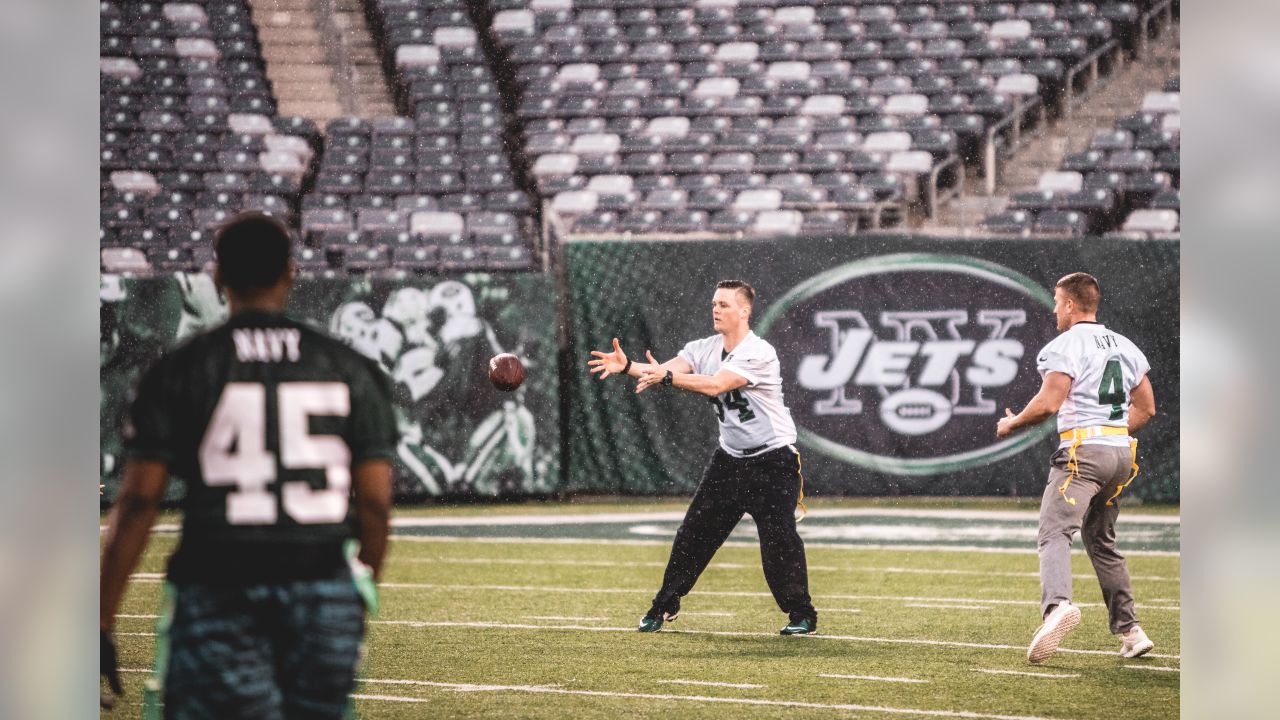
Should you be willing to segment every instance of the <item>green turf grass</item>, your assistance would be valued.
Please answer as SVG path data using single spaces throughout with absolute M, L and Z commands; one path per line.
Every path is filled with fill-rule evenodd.
M 356 701 L 358 715 L 369 718 L 461 717 L 604 718 L 628 717 L 741 718 L 895 717 L 902 714 L 863 709 L 745 704 L 745 700 L 1063 718 L 1168 718 L 1178 714 L 1180 674 L 1124 666 L 1179 668 L 1177 658 L 1121 659 L 1107 627 L 1099 591 L 1083 554 L 1074 559 L 1076 603 L 1085 604 L 1083 621 L 1062 647 L 1109 654 L 1059 654 L 1038 667 L 1025 662 L 1025 647 L 1038 623 L 1035 554 L 809 548 L 811 587 L 820 615 L 819 636 L 787 638 L 775 634 L 787 620 L 769 598 L 754 547 L 724 547 L 684 604 L 682 616 L 658 634 L 641 635 L 633 630 L 660 581 L 667 545 L 543 544 L 416 539 L 394 541 L 384 579 L 382 615 L 371 626 L 363 676 L 371 680 L 408 680 L 445 685 L 363 682 L 358 693 L 420 699 L 423 703 L 369 699 Z M 1162 655 L 1179 655 L 1179 559 L 1141 556 L 1129 559 L 1141 620 Z M 160 584 L 134 581 L 122 613 L 144 615 L 158 612 Z M 150 667 L 153 637 L 120 635 L 121 667 Z M 161 572 L 175 537 L 165 534 L 154 538 L 139 572 Z M 110 717 L 136 717 L 143 673 L 125 673 L 128 697 Z M 871 638 L 945 641 L 1015 646 L 998 649 L 878 642 Z M 117 632 L 151 632 L 154 620 L 121 618 Z M 672 684 L 670 679 L 760 685 L 756 688 Z M 822 674 L 914 679 L 925 683 L 826 678 Z M 979 669 L 1079 676 L 1047 678 L 980 673 Z M 492 686 L 540 686 L 545 692 L 499 689 Z M 982 608 L 910 607 L 919 604 L 968 605 Z M 558 506 L 523 506 L 525 511 L 541 513 Z M 596 509 L 635 511 L 631 504 Z M 470 623 L 535 626 L 515 629 Z M 650 696 L 731 699 L 665 699 Z

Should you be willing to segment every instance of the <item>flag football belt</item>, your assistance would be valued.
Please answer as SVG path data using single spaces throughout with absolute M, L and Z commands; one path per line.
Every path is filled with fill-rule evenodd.
M 1060 440 L 1071 441 L 1068 451 L 1067 467 L 1069 475 L 1065 482 L 1057 490 L 1068 504 L 1075 505 L 1077 500 L 1066 495 L 1066 491 L 1070 484 L 1079 474 L 1077 451 L 1085 439 L 1107 436 L 1128 436 L 1128 427 L 1100 426 L 1077 428 L 1059 433 Z M 1106 502 L 1106 506 L 1112 506 L 1113 502 L 1138 475 L 1139 467 L 1136 461 L 1137 440 L 1130 437 L 1129 442 L 1131 453 L 1131 473 L 1127 481 L 1118 486 L 1115 492 Z

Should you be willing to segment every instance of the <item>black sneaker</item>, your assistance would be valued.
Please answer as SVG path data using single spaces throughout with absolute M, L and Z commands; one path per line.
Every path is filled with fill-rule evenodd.
M 806 635 L 816 633 L 817 622 L 816 618 L 806 617 L 798 617 L 792 619 L 786 626 L 781 629 L 780 634 L 785 636 L 794 635 Z

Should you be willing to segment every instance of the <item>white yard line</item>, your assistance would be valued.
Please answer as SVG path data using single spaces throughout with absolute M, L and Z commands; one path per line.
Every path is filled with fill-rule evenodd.
M 352 693 L 349 698 L 361 700 L 370 700 L 411 703 L 429 703 L 434 701 L 432 699 L 376 694 Z
M 478 565 L 510 565 L 534 567 L 544 565 L 595 567 L 665 567 L 665 563 L 655 561 L 651 562 L 595 561 L 535 559 L 503 558 L 396 558 L 394 562 L 455 564 Z M 717 565 L 721 567 L 741 567 L 725 563 Z
M 641 588 L 609 588 L 480 584 L 476 585 L 462 584 L 406 583 L 382 582 L 379 587 L 385 589 L 430 590 L 465 590 L 596 594 L 649 594 L 652 590 Z M 813 597 L 834 600 L 867 601 L 898 601 L 911 602 L 1030 606 L 1039 606 L 1039 601 L 998 599 L 877 595 L 822 594 Z M 699 591 L 698 595 L 736 597 L 772 597 L 771 593 L 760 591 Z M 1168 606 L 1135 605 L 1140 609 L 1178 611 L 1180 607 Z M 1074 603 L 1079 608 L 1104 607 L 1103 603 Z
M 928 683 L 928 680 L 908 678 L 869 676 L 856 675 L 836 674 L 823 673 L 817 676 L 823 678 L 844 679 L 887 682 L 904 683 Z
M 567 559 L 549 559 L 487 558 L 397 558 L 394 562 L 482 565 L 510 565 L 534 567 L 544 565 L 593 567 L 665 567 L 667 563 L 654 561 L 646 562 L 611 561 L 590 561 Z M 761 567 L 759 563 L 751 564 L 720 562 L 713 562 L 707 570 L 726 569 L 757 570 Z M 841 571 L 846 568 L 833 566 L 808 565 L 808 570 Z
M 681 611 L 680 617 L 691 616 L 726 617 L 734 617 L 735 614 L 731 612 L 721 611 Z
M 1034 571 L 1022 572 L 1005 572 L 970 570 L 887 567 L 888 568 L 866 567 L 848 568 L 848 570 L 894 573 L 935 575 L 991 576 L 1004 577 L 1021 577 L 1039 579 L 1039 573 Z M 1177 577 L 1131 575 L 1130 580 L 1159 581 L 1179 582 L 1181 578 Z M 1090 580 L 1095 579 L 1097 575 L 1083 573 L 1072 575 L 1073 579 Z
M 973 668 L 973 671 L 981 673 L 992 674 L 1021 676 L 1056 679 L 1068 679 L 1081 677 L 1079 674 L 1066 674 L 1029 672 L 1006 670 Z
M 967 718 L 975 720 L 1050 720 L 1046 718 L 1031 716 L 1012 716 L 968 711 L 920 709 L 848 704 L 827 704 L 797 701 L 742 698 L 618 692 L 567 689 L 555 687 L 514 685 L 483 685 L 422 681 L 378 680 L 364 679 L 360 682 L 374 684 L 381 683 L 400 684 L 475 692 L 515 692 L 649 700 L 666 700 L 706 704 L 717 703 L 727 704 L 814 709 L 832 711 L 860 712 L 954 718 Z M 431 701 L 424 698 L 378 695 L 354 694 L 354 698 L 418 703 Z
M 859 608 L 815 608 L 820 612 L 829 612 L 852 613 L 859 613 L 863 611 Z
M 442 562 L 449 565 L 523 565 L 527 566 L 550 565 L 580 566 L 584 568 L 666 568 L 666 562 L 630 562 L 614 560 L 567 560 L 519 559 L 515 557 L 398 557 L 395 562 Z M 1001 573 L 991 570 L 970 570 L 911 568 L 876 568 L 868 566 L 809 565 L 809 570 L 830 571 L 834 573 L 896 573 L 920 575 L 968 575 L 972 577 L 1021 578 L 1038 579 L 1040 574 L 1033 570 L 1026 573 Z M 713 562 L 707 570 L 758 570 L 760 565 L 747 562 Z M 1129 580 L 1150 580 L 1154 582 L 1179 582 L 1180 578 L 1167 578 L 1162 575 L 1130 575 Z M 1093 580 L 1097 575 L 1078 573 L 1070 577 L 1078 580 Z M 1153 600 L 1150 602 L 1179 602 L 1174 600 Z
M 396 527 L 520 526 L 527 525 L 605 524 L 648 522 L 679 522 L 685 518 L 685 510 L 667 511 L 579 513 L 489 515 L 456 516 L 398 517 L 393 519 L 392 524 Z M 981 510 L 863 508 L 810 509 L 806 516 L 812 518 L 837 518 L 880 517 L 980 521 L 1037 521 L 1040 513 L 1034 510 L 998 511 Z M 1143 524 L 1178 525 L 1181 517 L 1173 515 L 1127 513 L 1119 517 L 1118 525 Z
M 119 636 L 153 637 L 157 634 L 153 632 L 115 632 L 114 635 Z
M 422 628 L 440 627 L 445 628 L 456 627 L 494 629 L 521 629 L 545 631 L 577 631 L 635 633 L 634 627 L 621 627 L 566 625 L 559 626 L 476 621 L 375 620 L 369 622 L 374 625 L 398 625 Z M 791 641 L 831 640 L 836 641 L 955 647 L 989 650 L 1009 650 L 1025 653 L 1025 645 L 1007 645 L 924 639 L 907 639 L 838 635 L 815 634 L 796 637 L 805 640 L 786 640 Z M 778 638 L 777 632 L 765 632 L 690 630 L 663 629 L 663 633 L 731 637 L 759 637 Z M 1073 654 L 1115 656 L 1115 651 L 1088 650 L 1061 648 L 1057 652 Z M 1146 657 L 1180 660 L 1180 656 L 1151 654 Z
M 606 545 L 671 547 L 671 540 L 568 538 L 552 538 L 532 536 L 520 537 L 480 537 L 440 535 L 433 536 L 392 535 L 392 540 L 416 543 L 445 543 L 587 545 Z M 838 543 L 820 542 L 805 540 L 806 548 L 862 551 L 873 550 L 917 552 L 966 552 L 990 554 L 1038 555 L 1036 547 L 995 547 L 971 545 L 938 545 L 918 544 Z M 1180 551 L 1135 550 L 1126 548 L 1123 553 L 1129 557 L 1180 557 Z M 758 548 L 758 542 L 729 540 L 722 544 L 726 547 Z M 1073 548 L 1073 554 L 1084 555 L 1083 548 Z
M 905 603 L 904 606 L 914 608 L 939 609 L 983 610 L 991 610 L 989 606 L 958 604 L 941 604 L 919 603 Z
M 607 621 L 608 617 L 586 617 L 564 616 L 522 616 L 522 619 L 549 620 L 578 621 Z
M 759 689 L 767 687 L 766 685 L 747 683 L 733 683 L 676 679 L 668 680 L 657 680 L 656 683 L 661 684 L 669 684 L 734 688 L 747 689 Z
M 1180 668 L 1146 665 L 1126 664 L 1121 667 L 1132 669 L 1140 669 L 1144 670 L 1168 672 L 1180 673 Z M 1149 657 L 1157 657 L 1152 655 Z
M 664 511 L 579 513 L 528 513 L 505 515 L 492 514 L 460 516 L 403 516 L 391 518 L 392 527 L 442 527 L 517 526 L 584 524 L 611 524 L 657 522 L 681 522 L 686 514 L 683 510 Z M 805 517 L 816 518 L 872 518 L 879 517 L 976 521 L 1037 521 L 1040 514 L 1034 510 L 966 510 L 944 509 L 856 508 L 809 509 Z M 1153 525 L 1180 525 L 1180 515 L 1125 513 L 1119 517 L 1118 526 L 1142 524 Z M 176 523 L 159 523 L 152 528 L 157 532 L 179 532 L 180 526 Z M 106 526 L 100 524 L 100 532 L 105 532 Z

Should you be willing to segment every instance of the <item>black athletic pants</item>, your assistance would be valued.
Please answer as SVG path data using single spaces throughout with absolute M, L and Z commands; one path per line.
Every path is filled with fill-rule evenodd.
M 752 515 L 758 529 L 763 569 L 769 587 L 778 606 L 792 618 L 817 618 L 808 590 L 807 566 L 803 542 L 797 532 L 794 513 L 800 490 L 800 468 L 798 455 L 788 445 L 753 457 L 737 458 L 718 448 L 705 471 L 675 538 L 661 589 L 655 597 L 651 611 L 670 611 L 681 598 L 690 592 L 699 576 L 744 514 Z

